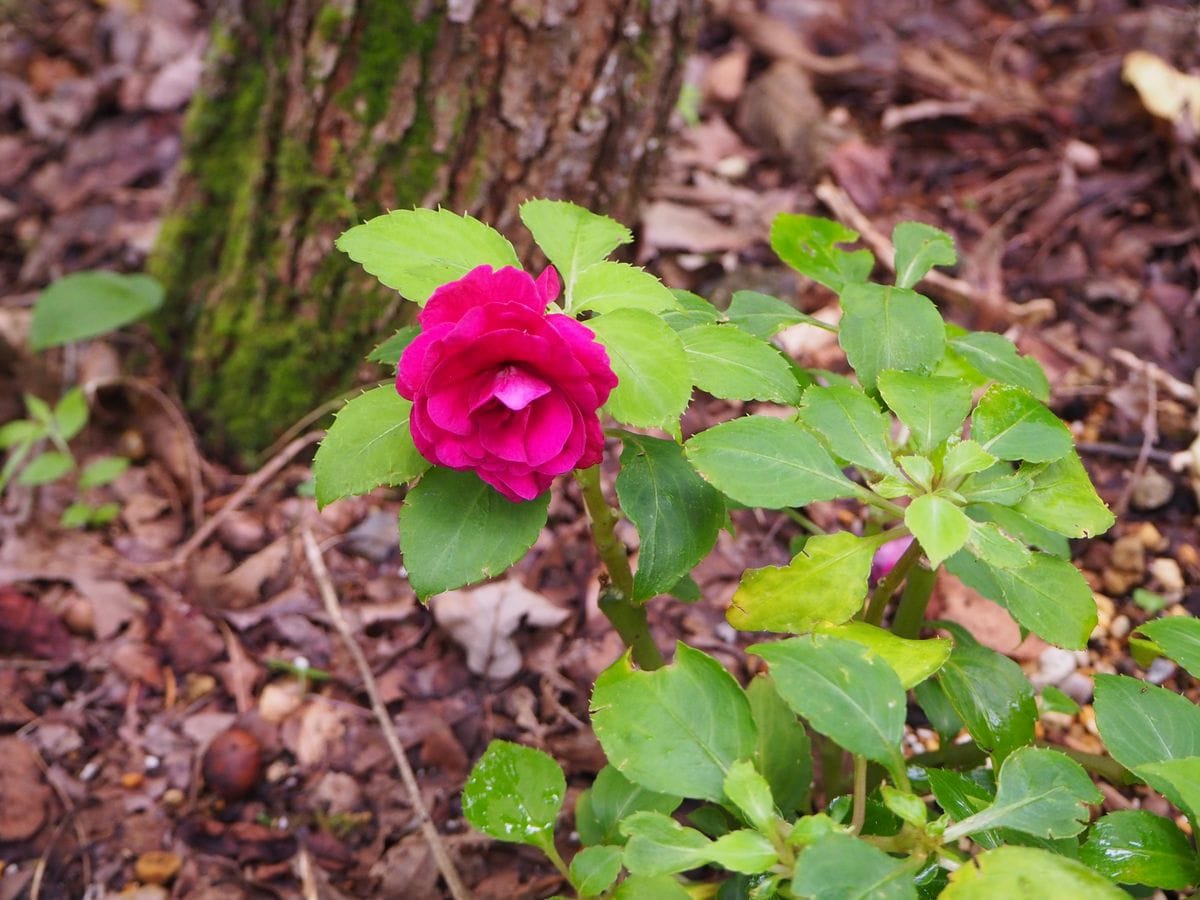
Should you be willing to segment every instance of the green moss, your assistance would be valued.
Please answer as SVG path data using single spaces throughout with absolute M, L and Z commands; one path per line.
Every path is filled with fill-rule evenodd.
M 336 39 L 346 18 L 340 9 L 332 5 L 323 5 L 318 14 L 314 26 L 317 34 L 324 42 L 330 42 Z
M 369 125 L 378 122 L 387 111 L 403 60 L 414 54 L 423 55 L 433 47 L 440 24 L 440 16 L 432 15 L 420 23 L 413 18 L 412 4 L 390 0 L 367 0 L 360 14 L 366 24 L 360 35 L 355 71 L 339 102 L 345 108 L 353 108 L 361 101 L 364 121 Z

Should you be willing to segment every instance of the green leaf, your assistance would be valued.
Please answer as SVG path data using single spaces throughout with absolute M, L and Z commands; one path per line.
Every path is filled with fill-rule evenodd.
M 1075 715 L 1079 713 L 1080 707 L 1076 701 L 1060 689 L 1052 685 L 1048 685 L 1042 689 L 1041 698 L 1042 711 L 1070 715 Z
M 641 543 L 634 583 L 634 599 L 639 601 L 669 591 L 711 550 L 726 519 L 725 504 L 720 493 L 703 480 L 685 458 L 682 447 L 674 442 L 630 433 L 622 435 L 624 446 L 616 489 L 621 508 L 637 528 Z
M 899 457 L 898 461 L 905 474 L 922 490 L 926 492 L 932 490 L 932 486 L 935 475 L 933 464 L 928 457 L 915 455 L 904 455 Z
M 920 222 L 905 221 L 897 224 L 893 232 L 893 242 L 895 249 L 894 265 L 896 276 L 896 286 L 903 288 L 910 288 L 922 279 L 934 266 L 952 266 L 958 261 L 953 240 L 949 234 L 937 228 Z
M 716 397 L 731 399 L 773 401 L 793 405 L 799 401 L 802 392 L 787 360 L 773 346 L 734 327 L 726 325 L 700 325 L 678 333 L 687 354 L 692 381 L 701 389 Z
M 99 336 L 112 331 L 152 313 L 162 305 L 164 294 L 163 287 L 156 279 L 144 274 L 128 275 L 105 271 L 74 273 L 54 282 L 41 293 L 35 302 L 30 332 L 30 344 L 35 351 Z
M 115 520 L 121 511 L 121 507 L 119 503 L 115 502 L 108 502 L 92 509 L 89 521 L 89 525 L 98 526 L 105 525 Z
M 474 828 L 498 840 L 526 844 L 542 848 L 553 847 L 554 826 L 566 792 L 566 782 L 562 771 L 553 758 L 540 750 L 501 740 L 493 740 L 472 770 L 463 789 L 462 804 L 464 815 Z
M 597 896 L 603 894 L 613 883 L 619 875 L 622 865 L 622 851 L 620 847 L 608 845 L 586 847 L 579 851 L 571 861 L 569 868 L 570 881 L 580 896 Z
M 928 811 L 922 798 L 914 794 L 902 791 L 882 783 L 879 788 L 880 795 L 887 809 L 903 821 L 920 828 L 924 826 L 928 819 Z
M 1170 820 L 1143 810 L 1132 809 L 1109 813 L 1094 823 L 1081 849 L 1080 858 L 1082 862 L 1114 881 L 1127 884 L 1139 884 L 1171 890 L 1180 890 L 1200 881 L 1200 864 L 1187 836 Z
M 642 269 L 624 263 L 610 262 L 598 262 L 585 269 L 579 276 L 574 288 L 572 310 L 591 310 L 597 313 L 605 313 L 624 308 L 640 309 L 652 313 L 678 309 L 679 305 L 671 292 L 658 278 Z
M 943 769 L 926 769 L 925 773 L 938 806 L 953 820 L 960 821 L 968 818 L 991 805 L 994 799 L 994 790 L 964 773 Z M 973 833 L 971 839 L 986 849 L 991 849 L 1004 843 L 1000 831 L 983 831 Z
M 1024 747 L 1007 756 L 1000 769 L 996 794 L 992 805 L 974 815 L 960 821 L 946 830 L 945 839 L 950 842 L 974 832 L 1003 827 L 1045 838 L 1066 838 L 1079 834 L 1086 828 L 1089 815 L 1088 803 L 1100 803 L 1102 796 L 1080 765 L 1058 751 Z
M 805 322 L 827 330 L 829 325 L 799 311 L 788 303 L 775 297 L 754 291 L 734 291 L 726 316 L 729 323 L 761 339 L 768 339 L 787 327 Z
M 730 767 L 724 782 L 724 794 L 740 811 L 751 826 L 765 833 L 772 833 L 777 818 L 774 801 L 769 783 L 757 770 L 751 760 L 740 760 Z
M 1128 900 L 1128 895 L 1080 862 L 1038 848 L 1007 846 L 983 853 L 951 874 L 949 887 L 940 895 L 940 900 L 1012 900 L 1023 897 L 1042 897 L 1057 900 Z
M 678 289 L 669 289 L 677 304 L 679 309 L 668 310 L 660 314 L 662 319 L 674 330 L 681 331 L 696 325 L 716 323 L 721 313 L 707 300 L 689 291 Z
M 19 419 L 7 423 L 0 427 L 0 450 L 5 450 L 20 444 L 31 444 L 47 435 L 47 428 L 43 423 L 26 419 Z
M 420 327 L 415 325 L 408 325 L 400 328 L 390 337 L 375 347 L 366 358 L 370 361 L 393 366 L 397 365 L 404 351 L 420 332 Z
M 916 900 L 918 895 L 912 880 L 914 866 L 909 862 L 893 858 L 880 849 L 847 834 L 833 833 L 805 848 L 798 857 L 792 887 L 796 895 L 817 900 Z
M 1099 497 L 1077 453 L 1069 452 L 1061 458 L 1035 470 L 1031 489 L 1016 504 L 1015 509 L 1030 520 L 1047 528 L 1073 538 L 1093 537 L 1105 533 L 1115 522 L 1113 514 Z
M 1177 617 L 1173 616 L 1148 622 L 1138 628 L 1138 631 L 1148 636 L 1160 647 L 1164 654 L 1187 670 L 1194 677 L 1200 676 L 1200 620 L 1193 617 Z
M 970 533 L 966 545 L 970 552 L 979 561 L 993 568 L 1016 569 L 1024 569 L 1031 565 L 1032 554 L 1024 544 L 1010 537 L 996 525 L 990 522 L 977 522 L 972 520 Z
M 779 694 L 769 675 L 761 674 L 752 679 L 746 690 L 757 732 L 757 745 L 754 759 L 757 768 L 767 780 L 778 807 L 788 818 L 796 811 L 806 806 L 812 779 L 812 748 L 806 729 Z
M 692 382 L 687 356 L 679 336 L 656 315 L 637 309 L 618 309 L 589 320 L 587 324 L 607 350 L 618 384 L 611 394 L 605 408 L 618 422 L 641 427 L 660 427 L 675 435 L 679 433 L 679 418 L 690 400 Z
M 1032 479 L 1023 472 L 1014 472 L 1010 464 L 1000 463 L 969 476 L 958 488 L 958 492 L 971 503 L 992 503 L 1008 506 L 1018 502 L 1029 493 L 1033 485 Z
M 1143 770 L 1144 766 L 1169 760 L 1200 756 L 1200 709 L 1188 700 L 1164 688 L 1125 676 L 1098 674 L 1094 676 L 1095 686 L 1094 708 L 1098 730 L 1112 758 L 1128 769 L 1135 770 L 1153 787 L 1178 806 L 1183 807 L 1186 801 L 1171 779 Z
M 392 211 L 351 228 L 337 239 L 336 246 L 386 286 L 395 290 L 408 299 L 423 305 L 438 287 L 460 278 L 478 266 L 489 265 L 496 269 L 510 266 L 520 268 L 520 263 L 509 241 L 490 227 L 469 216 L 461 216 L 445 209 L 418 209 Z
M 894 768 L 903 764 L 899 748 L 906 712 L 905 693 L 898 676 L 885 661 L 858 643 L 824 635 L 809 635 L 749 647 L 747 652 L 762 657 L 768 664 L 779 693 L 792 709 L 807 720 L 814 730 L 831 738 L 845 749 Z
M 626 654 L 598 677 L 591 701 L 593 729 L 610 762 L 630 780 L 659 793 L 720 802 L 724 799 L 723 782 L 733 762 L 752 756 L 757 738 L 747 695 L 717 660 L 679 643 L 674 664 L 654 671 L 634 671 Z
M 1046 462 L 1058 459 L 1073 451 L 1073 443 L 1070 431 L 1051 411 L 1026 390 L 1006 385 L 994 384 L 981 397 L 972 418 L 972 437 L 987 451 L 1001 459 Z
M 629 876 L 618 885 L 613 900 L 692 900 L 692 896 L 670 874 L 660 876 Z
M 546 520 L 549 492 L 528 503 L 512 503 L 471 473 L 434 467 L 408 493 L 399 515 L 400 545 L 412 588 L 422 598 L 500 574 L 523 555 L 533 544 Z
M 944 481 L 951 482 L 969 475 L 987 470 L 995 464 L 996 458 L 985 450 L 974 440 L 962 440 L 950 444 L 943 459 L 942 474 Z
M 902 638 L 885 629 L 858 621 L 837 625 L 818 625 L 816 631 L 861 644 L 884 659 L 899 677 L 902 685 L 906 690 L 913 688 L 937 672 L 949 657 L 953 646 L 951 641 L 943 638 L 919 639 Z
M 1000 588 L 1004 604 L 1020 624 L 1048 642 L 1070 649 L 1083 649 L 1097 622 L 1097 610 L 1092 591 L 1080 572 L 1069 562 L 1045 553 L 1033 553 L 1027 566 L 1019 568 L 989 567 L 990 573 Z
M 945 352 L 944 322 L 931 300 L 911 290 L 869 283 L 847 285 L 841 297 L 844 313 L 840 324 L 839 341 L 860 381 L 866 389 L 874 391 L 878 374 L 888 369 L 924 375 L 930 374 Z
M 409 428 L 410 402 L 398 395 L 394 387 L 386 385 L 368 390 L 349 400 L 340 410 L 317 451 L 313 466 L 318 506 L 323 507 L 336 500 L 351 495 L 365 493 L 379 486 L 404 484 L 422 474 L 431 464 L 415 450 Z
M 932 567 L 938 566 L 944 560 L 958 551 L 965 544 L 970 532 L 971 522 L 958 506 L 938 495 L 926 494 L 915 498 L 906 509 L 904 521 L 924 550 Z
M 81 502 L 76 502 L 69 505 L 63 512 L 60 518 L 60 525 L 64 528 L 85 528 L 91 521 L 93 510 L 89 504 Z
M 102 486 L 110 483 L 122 474 L 130 465 L 130 460 L 124 457 L 116 456 L 109 456 L 97 459 L 87 465 L 83 470 L 79 479 L 78 485 L 81 490 Z
M 627 817 L 619 826 L 628 839 L 625 845 L 623 863 L 631 874 L 648 876 L 673 874 L 701 866 L 710 861 L 712 841 L 701 832 L 684 826 L 667 816 L 653 812 L 637 812 Z
M 917 450 L 929 452 L 952 434 L 960 433 L 972 403 L 972 390 L 969 384 L 958 379 L 914 374 L 892 370 L 887 370 L 879 373 L 877 381 L 878 389 L 888 406 L 911 431 Z
M 888 441 L 889 421 L 875 403 L 860 390 L 845 386 L 824 387 L 812 386 L 804 392 L 798 416 L 799 420 L 817 434 L 836 456 L 861 467 L 881 474 L 900 475 L 893 460 Z
M 612 219 L 595 213 L 570 202 L 545 199 L 532 199 L 520 204 L 519 215 L 540 248 L 555 267 L 563 280 L 568 309 L 573 310 L 579 306 L 579 299 L 573 293 L 577 287 L 577 280 L 583 271 L 604 259 L 617 247 L 632 241 L 632 234 L 628 228 Z
M 998 382 L 1023 388 L 1045 403 L 1049 397 L 1049 383 L 1039 363 L 1034 359 L 1021 355 L 1011 341 L 1001 335 L 987 332 L 973 332 L 964 335 L 950 338 L 949 346 L 983 375 Z
M 951 743 L 955 740 L 965 725 L 956 712 L 940 682 L 936 679 L 930 679 L 915 685 L 914 694 L 920 707 L 940 737 L 943 744 Z
M 1159 790 L 1170 798 L 1174 796 L 1180 798 L 1176 804 L 1194 820 L 1200 812 L 1200 756 L 1193 757 L 1177 758 L 1144 764 L 1133 769 L 1134 773 L 1152 785 L 1163 784 L 1170 787 L 1170 793 L 1164 787 Z
M 813 436 L 796 423 L 764 416 L 748 416 L 718 425 L 694 436 L 685 445 L 686 454 L 701 475 L 724 494 L 745 505 L 775 509 L 803 506 L 814 501 L 856 496 L 862 489 L 849 481 Z
M 708 850 L 712 862 L 730 871 L 746 874 L 757 874 L 769 871 L 779 860 L 777 851 L 769 838 L 758 831 L 739 829 L 720 836 Z
M 576 827 L 583 845 L 620 844 L 625 841 L 619 830 L 619 822 L 632 812 L 651 811 L 669 815 L 680 805 L 681 798 L 653 792 L 631 782 L 611 765 L 606 765 L 597 775 L 591 787 L 580 794 L 576 808 Z
M 20 473 L 17 479 L 20 484 L 30 486 L 37 486 L 47 484 L 55 481 L 69 473 L 75 466 L 74 461 L 70 455 L 56 451 L 45 451 L 31 461 Z
M 773 222 L 770 231 L 770 244 L 775 253 L 788 265 L 804 275 L 840 294 L 848 283 L 863 282 L 870 274 L 874 261 L 870 251 L 860 250 L 850 252 L 840 249 L 835 245 L 857 241 L 859 234 L 837 222 L 824 218 L 795 214 L 779 214 Z
M 59 437 L 65 441 L 69 441 L 82 431 L 88 420 L 88 406 L 86 397 L 81 387 L 73 387 L 65 393 L 55 406 L 53 411 L 54 427 Z
M 50 406 L 43 399 L 31 394 L 24 394 L 24 400 L 27 410 L 33 419 L 51 429 L 55 425 L 53 412 Z
M 1019 666 L 1011 660 L 959 634 L 951 655 L 937 675 L 937 679 L 955 711 L 977 744 L 1001 758 L 1033 741 L 1038 712 L 1032 687 Z
M 993 503 L 979 503 L 973 502 L 964 509 L 968 516 L 977 521 L 988 521 L 996 524 L 1009 534 L 1026 543 L 1060 558 L 1069 559 L 1071 555 L 1070 546 L 1067 538 L 1036 523 L 1012 509 Z
M 746 571 L 727 611 L 727 620 L 738 630 L 804 633 L 823 623 L 841 624 L 860 611 L 868 591 L 868 578 L 872 560 L 879 542 L 858 537 L 848 531 L 810 537 L 800 551 L 785 568 L 770 566 Z

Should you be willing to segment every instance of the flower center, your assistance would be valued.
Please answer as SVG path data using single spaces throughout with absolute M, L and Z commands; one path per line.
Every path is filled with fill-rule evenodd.
M 535 400 L 551 392 L 551 387 L 543 381 L 516 366 L 508 365 L 497 371 L 489 394 L 513 412 L 522 410 Z

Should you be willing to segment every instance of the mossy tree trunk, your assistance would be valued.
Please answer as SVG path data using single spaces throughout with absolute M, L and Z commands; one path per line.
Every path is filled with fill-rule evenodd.
M 206 79 L 188 115 L 185 156 L 172 213 L 167 217 L 150 269 L 168 285 L 168 329 L 176 344 L 182 390 L 212 449 L 244 457 L 267 445 L 279 432 L 351 382 L 364 353 L 396 324 L 399 301 L 332 249 L 335 237 L 352 224 L 390 209 L 437 204 L 479 216 L 516 238 L 517 204 L 531 195 L 570 199 L 627 221 L 632 218 L 678 92 L 683 58 L 699 0 L 235 0 L 222 0 L 216 13 Z

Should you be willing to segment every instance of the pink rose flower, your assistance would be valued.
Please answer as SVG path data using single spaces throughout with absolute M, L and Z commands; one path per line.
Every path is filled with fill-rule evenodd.
M 617 383 L 606 352 L 591 330 L 566 315 L 545 312 L 560 290 L 558 274 L 548 267 L 536 281 L 527 273 L 508 266 L 495 271 L 486 264 L 437 289 L 418 317 L 422 331 L 401 355 L 396 384 L 398 393 L 413 402 L 409 424 L 416 449 L 431 462 L 448 468 L 472 471 L 511 501 L 528 501 L 543 493 L 558 474 L 600 463 L 604 440 L 597 412 Z

